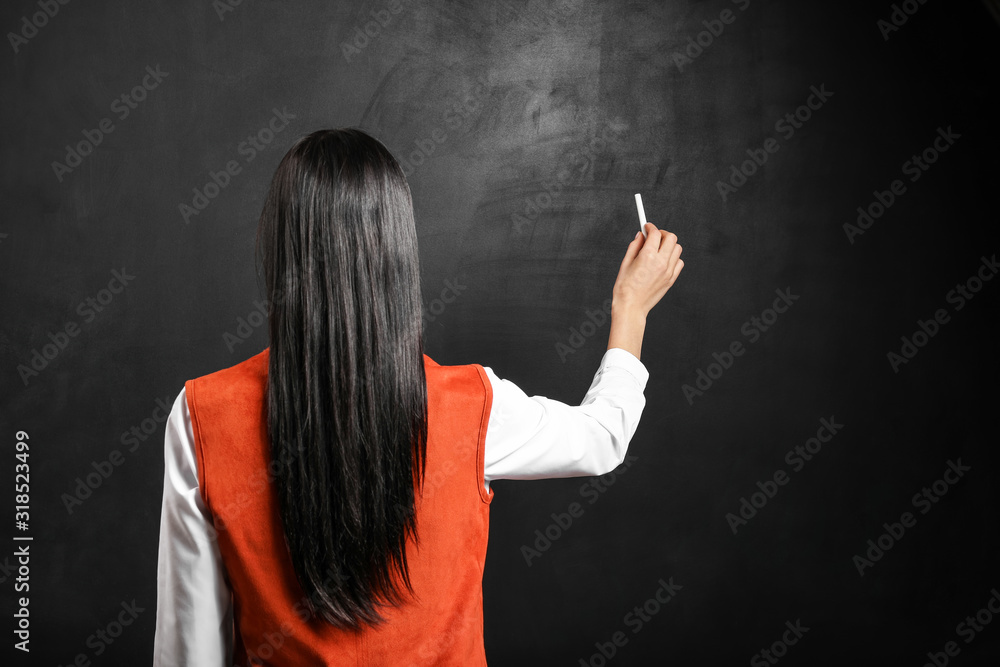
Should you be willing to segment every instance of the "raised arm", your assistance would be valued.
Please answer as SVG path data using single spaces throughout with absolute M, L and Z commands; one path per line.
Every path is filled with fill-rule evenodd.
M 643 393 L 649 373 L 639 359 L 647 314 L 673 285 L 683 267 L 676 236 L 656 229 L 648 222 L 646 238 L 639 232 L 627 248 L 613 291 L 611 328 L 608 347 L 589 390 L 580 405 L 570 405 L 541 396 L 529 396 L 511 382 L 497 377 L 490 368 L 485 368 L 493 387 L 493 401 L 487 434 L 484 478 L 488 489 L 490 480 L 587 476 L 605 474 L 623 462 L 645 404 Z

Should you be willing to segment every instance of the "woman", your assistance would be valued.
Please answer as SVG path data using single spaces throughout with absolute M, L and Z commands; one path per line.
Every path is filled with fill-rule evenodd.
M 482 584 L 492 480 L 600 475 L 612 470 L 623 460 L 643 407 L 647 371 L 639 360 L 646 315 L 674 283 L 683 266 L 676 238 L 649 225 L 629 243 L 614 287 L 608 349 L 582 405 L 574 406 L 527 394 L 481 365 L 441 366 L 423 355 L 417 243 L 409 189 L 399 165 L 381 143 L 357 129 L 321 130 L 298 140 L 278 165 L 261 216 L 256 240 L 268 291 L 269 348 L 237 365 L 187 382 L 176 399 L 166 427 L 154 665 L 483 665 Z

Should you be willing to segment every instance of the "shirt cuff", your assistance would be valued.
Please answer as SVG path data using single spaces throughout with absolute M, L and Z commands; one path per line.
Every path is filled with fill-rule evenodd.
M 627 372 L 634 377 L 638 384 L 640 391 L 644 391 L 649 375 L 648 371 L 642 362 L 631 353 L 621 348 L 612 348 L 607 350 L 601 362 L 598 370 L 598 374 L 602 374 L 609 368 L 614 367 L 619 368 Z

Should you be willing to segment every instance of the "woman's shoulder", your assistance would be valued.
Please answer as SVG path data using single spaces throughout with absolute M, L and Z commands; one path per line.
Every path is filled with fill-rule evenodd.
M 185 384 L 186 388 L 196 384 L 202 386 L 224 384 L 248 383 L 255 384 L 265 381 L 268 369 L 269 347 L 244 360 L 230 366 L 190 379 Z

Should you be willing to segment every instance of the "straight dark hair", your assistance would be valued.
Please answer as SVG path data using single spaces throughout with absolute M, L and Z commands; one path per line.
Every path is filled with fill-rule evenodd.
M 355 629 L 384 622 L 379 607 L 401 605 L 412 590 L 406 556 L 407 538 L 417 539 L 414 500 L 423 479 L 427 431 L 426 384 L 423 357 L 417 243 L 410 192 L 402 169 L 384 145 L 359 129 L 320 130 L 297 140 L 276 169 L 260 218 L 256 242 L 257 257 L 263 267 L 268 303 L 269 351 L 266 414 L 272 464 L 278 467 L 275 484 L 286 541 L 298 582 L 307 594 L 308 609 L 336 627 Z

